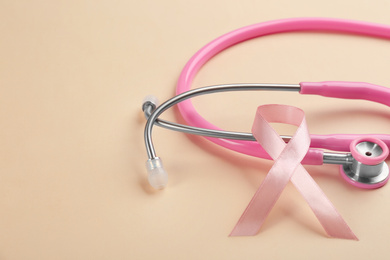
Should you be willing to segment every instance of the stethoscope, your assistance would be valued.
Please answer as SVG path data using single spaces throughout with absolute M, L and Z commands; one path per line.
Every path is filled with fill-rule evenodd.
M 144 135 L 146 150 L 149 158 L 146 163 L 149 183 L 156 189 L 162 189 L 167 185 L 168 177 L 161 160 L 156 154 L 152 140 L 152 130 L 154 125 L 181 132 L 204 136 L 216 144 L 235 151 L 249 155 L 267 159 L 271 159 L 255 140 L 251 133 L 225 131 L 215 126 L 203 118 L 195 109 L 189 99 L 197 96 L 214 93 L 233 91 L 288 91 L 339 98 L 368 100 L 390 106 L 390 89 L 381 86 L 359 82 L 339 82 L 335 81 L 321 82 L 302 82 L 298 84 L 229 84 L 209 86 L 190 90 L 191 83 L 198 70 L 209 60 L 218 53 L 238 43 L 261 36 L 285 32 L 300 31 L 319 31 L 338 32 L 390 39 L 390 26 L 369 23 L 365 22 L 324 18 L 293 18 L 266 22 L 244 27 L 221 36 L 200 49 L 188 62 L 181 73 L 177 87 L 177 95 L 158 106 L 157 98 L 150 96 L 146 97 L 143 103 L 142 108 L 147 119 Z M 389 179 L 389 168 L 385 162 L 389 154 L 390 140 L 390 135 L 358 135 L 332 134 L 330 135 L 311 135 L 311 147 L 301 163 L 312 165 L 333 164 L 340 165 L 341 176 L 349 183 L 359 188 L 372 189 L 382 187 Z M 184 125 L 163 120 L 158 118 L 162 113 L 177 104 L 182 117 L 190 125 Z M 291 136 L 282 136 L 286 143 L 290 140 Z M 321 149 L 343 152 L 345 153 L 325 152 Z

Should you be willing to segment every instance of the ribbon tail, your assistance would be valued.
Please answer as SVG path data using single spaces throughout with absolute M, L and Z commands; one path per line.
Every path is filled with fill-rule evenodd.
M 273 166 L 260 186 L 252 198 L 250 202 L 241 216 L 236 225 L 230 234 L 230 236 L 252 236 L 257 234 L 278 199 L 294 173 L 294 166 L 288 166 L 290 171 L 286 170 L 287 165 L 282 163 L 282 161 L 278 161 Z M 288 175 L 283 177 L 283 173 Z
M 335 238 L 358 240 L 357 236 L 355 235 L 340 214 L 315 181 L 311 177 L 301 164 L 299 165 L 295 173 L 291 178 L 292 182 L 308 204 L 324 229 L 328 236 Z

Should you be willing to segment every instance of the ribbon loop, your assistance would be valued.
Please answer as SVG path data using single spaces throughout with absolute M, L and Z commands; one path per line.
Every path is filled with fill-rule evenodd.
M 292 182 L 302 195 L 313 211 L 328 235 L 332 237 L 357 240 L 357 238 L 337 211 L 333 205 L 300 163 L 308 151 L 310 144 L 310 137 L 307 128 L 304 112 L 298 108 L 285 105 L 265 105 L 258 107 L 252 129 L 252 132 L 257 141 L 267 152 L 275 162 L 237 223 L 230 235 L 233 236 L 245 236 L 257 234 L 269 213 L 289 181 L 291 180 Z M 284 123 L 298 126 L 298 128 L 290 141 L 286 144 L 276 131 L 272 127 L 269 123 Z

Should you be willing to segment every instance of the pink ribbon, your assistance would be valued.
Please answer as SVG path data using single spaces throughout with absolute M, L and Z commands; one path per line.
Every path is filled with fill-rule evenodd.
M 229 236 L 244 236 L 255 235 L 260 229 L 269 213 L 289 181 L 291 181 L 302 195 L 311 208 L 326 232 L 330 237 L 348 239 L 359 240 L 357 238 L 327 197 L 301 164 L 301 162 L 308 150 L 310 145 L 310 137 L 307 128 L 305 117 L 303 111 L 295 107 L 284 105 L 266 105 L 258 107 L 254 123 L 252 128 L 252 132 L 257 141 L 267 152 L 275 162 L 273 166 L 260 186 Z M 294 125 L 298 127 L 296 132 L 290 141 L 286 144 L 276 131 L 271 127 L 269 123 L 282 123 Z

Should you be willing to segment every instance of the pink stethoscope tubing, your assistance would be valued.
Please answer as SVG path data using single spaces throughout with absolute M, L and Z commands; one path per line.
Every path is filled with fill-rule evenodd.
M 266 22 L 252 25 L 235 30 L 219 37 L 200 49 L 187 63 L 181 73 L 177 85 L 176 94 L 180 94 L 191 89 L 191 84 L 196 74 L 202 66 L 214 56 L 220 52 L 238 43 L 251 39 L 267 35 L 286 32 L 301 31 L 317 31 L 338 32 L 354 34 L 380 38 L 390 39 L 390 26 L 358 21 L 328 18 L 291 18 Z M 390 106 L 390 92 L 387 88 L 366 83 L 352 82 L 301 82 L 301 94 L 313 94 L 340 98 L 369 100 Z M 367 136 L 365 135 L 356 135 L 339 134 L 335 135 L 311 135 L 311 148 L 322 148 L 341 151 L 349 151 L 350 144 L 355 138 Z M 208 137 L 204 137 L 216 144 L 238 152 L 257 157 L 270 159 L 269 155 L 261 148 L 257 142 L 234 140 L 230 140 Z M 204 119 L 195 109 L 190 100 L 187 100 L 177 105 L 184 120 L 190 125 L 203 128 L 222 130 Z M 318 149 L 310 149 L 302 162 L 304 164 L 321 165 L 323 162 L 323 151 Z M 380 139 L 390 147 L 390 135 L 366 135 Z

